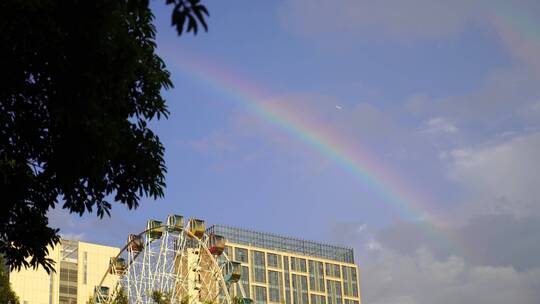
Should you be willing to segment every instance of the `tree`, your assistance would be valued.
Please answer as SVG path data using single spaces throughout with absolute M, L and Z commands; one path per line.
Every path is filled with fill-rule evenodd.
M 121 287 L 116 295 L 115 299 L 114 299 L 112 304 L 128 304 L 128 299 L 126 293 L 125 294 L 124 288 Z
M 158 290 L 153 290 L 151 296 L 152 300 L 157 304 L 167 304 L 171 303 L 171 297 L 170 293 L 164 293 Z
M 8 272 L 7 272 L 2 255 L 0 255 L 0 304 L 19 304 L 19 300 L 18 297 L 12 289 L 9 280 Z
M 81 0 L 67 1 L 7 0 L 0 2 L 0 191 L 2 211 L 0 215 L 0 253 L 4 254 L 8 265 L 12 268 L 43 266 L 47 272 L 53 270 L 53 261 L 47 258 L 48 246 L 53 246 L 59 241 L 58 230 L 48 226 L 47 212 L 58 205 L 81 216 L 95 211 L 99 217 L 110 216 L 111 202 L 119 202 L 130 209 L 137 208 L 141 197 L 161 198 L 165 185 L 164 148 L 158 137 L 147 125 L 153 119 L 166 118 L 169 113 L 160 91 L 173 87 L 169 75 L 161 58 L 156 55 L 154 18 L 148 0 Z M 172 23 L 180 34 L 187 32 L 197 33 L 199 25 L 207 30 L 205 19 L 208 15 L 206 8 L 197 0 L 165 0 L 172 8 Z

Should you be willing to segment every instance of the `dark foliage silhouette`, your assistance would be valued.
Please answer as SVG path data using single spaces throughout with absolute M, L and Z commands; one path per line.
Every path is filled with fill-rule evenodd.
M 152 13 L 147 0 L 119 0 L 65 1 L 7 0 L 0 3 L 0 204 L 0 251 L 11 268 L 43 266 L 47 271 L 53 270 L 52 260 L 47 259 L 48 248 L 59 241 L 58 230 L 48 226 L 47 212 L 58 205 L 82 216 L 86 212 L 96 212 L 100 218 L 110 214 L 111 202 L 118 202 L 130 208 L 137 208 L 141 197 L 159 198 L 163 196 L 165 184 L 164 146 L 148 126 L 150 120 L 169 116 L 166 105 L 160 92 L 173 86 L 163 61 L 156 55 L 155 32 Z M 172 8 L 172 24 L 180 34 L 190 32 L 196 34 L 200 25 L 206 30 L 207 9 L 197 0 L 165 0 Z

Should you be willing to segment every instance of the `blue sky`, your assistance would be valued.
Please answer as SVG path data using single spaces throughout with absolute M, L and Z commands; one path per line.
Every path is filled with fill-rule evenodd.
M 168 170 L 166 196 L 158 201 L 144 200 L 137 211 L 128 211 L 115 204 L 112 218 L 101 222 L 89 216 L 80 219 L 57 210 L 51 213 L 51 225 L 61 228 L 64 236 L 111 244 L 121 244 L 128 233 L 142 230 L 148 218 L 164 219 L 170 212 L 204 219 L 209 223 L 219 223 L 354 247 L 357 261 L 361 268 L 363 295 L 367 303 L 536 303 L 540 286 L 540 264 L 534 261 L 540 250 L 540 238 L 532 233 L 540 228 L 540 205 L 538 201 L 540 124 L 540 6 L 534 1 L 457 1 L 414 0 L 391 2 L 309 0 L 213 2 L 205 1 L 210 11 L 209 32 L 178 37 L 170 24 L 170 8 L 153 1 L 156 17 L 158 51 L 169 69 L 176 88 L 165 92 L 171 117 L 151 124 L 165 145 Z M 270 93 L 273 100 L 314 118 L 368 152 L 393 171 L 414 191 L 427 194 L 426 210 L 414 210 L 420 217 L 425 213 L 444 219 L 441 236 L 449 233 L 467 247 L 466 252 L 445 248 L 429 239 L 421 229 L 380 194 L 327 157 L 238 104 L 232 96 L 223 93 L 175 63 L 175 57 L 190 53 L 206 64 L 220 67 Z M 511 20 L 526 20 L 537 28 L 519 28 Z

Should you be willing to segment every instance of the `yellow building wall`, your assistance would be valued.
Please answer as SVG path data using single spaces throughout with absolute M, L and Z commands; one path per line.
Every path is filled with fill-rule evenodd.
M 36 270 L 31 268 L 18 271 L 14 271 L 10 273 L 10 280 L 13 289 L 19 297 L 21 304 L 59 304 L 59 290 L 60 282 L 59 278 L 61 253 L 62 245 L 58 244 L 54 249 L 49 249 L 49 253 L 48 257 L 55 260 L 56 273 L 47 274 L 41 267 Z M 119 248 L 83 242 L 78 242 L 77 263 L 77 304 L 85 304 L 93 294 L 95 285 L 98 285 L 108 268 L 110 257 L 117 255 L 120 250 Z M 109 275 L 103 285 L 113 287 L 116 282 L 114 276 Z
M 58 286 L 58 275 L 55 273 L 48 274 L 41 266 L 36 270 L 31 268 L 29 269 L 22 269 L 19 271 L 12 271 L 10 274 L 10 282 L 13 289 L 19 298 L 21 304 L 49 304 L 51 299 L 50 291 L 55 289 L 55 286 Z M 59 265 L 58 261 L 60 252 L 59 247 L 61 246 L 57 246 L 53 249 L 49 249 L 49 253 L 48 257 L 55 261 L 55 265 Z M 54 300 L 55 293 L 52 296 Z
M 110 258 L 115 256 L 119 253 L 120 249 L 115 247 L 105 246 L 91 243 L 79 242 L 78 259 L 78 286 L 77 299 L 78 303 L 83 304 L 87 302 L 90 296 L 92 296 L 94 291 L 94 287 L 98 285 L 108 268 Z M 106 280 L 103 284 L 104 286 L 113 287 L 115 283 L 115 277 L 112 275 L 108 275 Z M 86 266 L 85 263 L 85 252 L 86 254 Z M 86 273 L 86 282 L 85 279 L 85 271 Z

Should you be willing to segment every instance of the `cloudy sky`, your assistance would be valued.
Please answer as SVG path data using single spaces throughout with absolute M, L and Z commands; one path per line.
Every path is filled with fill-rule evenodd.
M 91 215 L 81 219 L 58 210 L 51 213 L 51 222 L 67 237 L 116 245 L 122 244 L 128 232 L 141 232 L 148 217 L 162 219 L 171 213 L 203 218 L 209 223 L 219 223 L 354 247 L 360 271 L 363 303 L 539 303 L 540 293 L 540 119 L 540 1 L 452 0 L 365 1 L 361 0 L 205 1 L 211 13 L 209 33 L 178 37 L 170 26 L 170 9 L 154 1 L 159 51 L 171 74 L 176 87 L 165 93 L 171 113 L 170 119 L 153 123 L 165 146 L 168 171 L 166 197 L 158 201 L 145 200 L 136 212 L 115 205 L 112 218 L 100 222 Z

